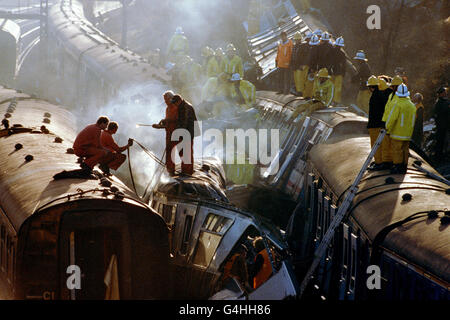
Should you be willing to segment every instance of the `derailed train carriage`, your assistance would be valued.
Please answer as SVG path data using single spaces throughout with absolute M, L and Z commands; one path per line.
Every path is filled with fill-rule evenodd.
M 15 74 L 16 70 L 17 60 L 18 45 L 21 33 L 20 26 L 12 20 L 4 19 L 0 19 L 0 55 L 2 58 L 0 62 L 0 83 L 6 84 L 12 86 L 14 82 Z
M 346 300 L 374 298 L 385 299 L 450 299 L 450 247 L 449 214 L 450 200 L 450 188 L 439 175 L 418 153 L 411 150 L 407 175 L 391 175 L 389 171 L 367 172 L 360 184 L 358 193 L 353 201 L 346 220 L 341 224 L 326 255 L 322 260 L 307 292 L 326 299 L 339 299 Z M 263 190 L 277 190 L 291 197 L 297 206 L 286 228 L 288 241 L 295 257 L 296 274 L 301 279 L 309 265 L 314 253 L 338 209 L 346 192 L 358 173 L 370 151 L 370 141 L 366 129 L 367 119 L 341 108 L 330 108 L 318 111 L 297 123 L 288 120 L 296 106 L 303 102 L 303 98 L 279 95 L 268 92 L 257 92 L 257 103 L 266 127 L 280 128 L 281 148 L 274 161 L 278 161 L 279 170 L 272 175 L 264 174 L 254 184 L 260 184 Z M 378 266 L 381 271 L 381 289 L 369 290 L 366 281 L 371 274 L 369 266 Z M 237 189 L 237 195 L 251 188 L 247 187 Z
M 73 115 L 63 108 L 18 92 L 0 87 L 0 112 L 5 115 L 0 132 L 0 284 L 2 298 L 31 299 L 167 299 L 166 290 L 168 257 L 167 228 L 162 218 L 143 202 L 117 178 L 101 176 L 99 172 L 90 179 L 52 179 L 55 174 L 64 170 L 80 169 L 76 156 L 69 151 L 75 137 Z
M 298 287 L 291 264 L 289 250 L 279 230 L 271 226 L 270 222 L 233 206 L 229 201 L 224 191 L 226 181 L 220 162 L 216 159 L 203 159 L 202 164 L 196 163 L 194 175 L 190 176 L 176 176 L 167 180 L 162 179 L 153 192 L 150 200 L 152 208 L 161 214 L 171 230 L 169 236 L 172 276 L 170 286 L 174 298 L 215 299 L 247 299 L 251 300 L 266 299 L 283 299 L 296 297 Z M 248 288 L 231 276 L 228 282 L 224 280 L 224 270 L 239 246 L 244 245 L 248 248 L 247 263 L 251 266 L 256 253 L 250 242 L 257 237 L 262 237 L 270 262 L 270 277 L 260 286 Z
M 172 79 L 164 69 L 153 65 L 135 53 L 123 48 L 96 28 L 85 17 L 82 3 L 77 0 L 60 0 L 49 10 L 49 57 L 50 67 L 53 72 L 51 80 L 55 84 L 49 88 L 50 96 L 70 106 L 76 106 L 88 113 L 100 106 L 112 101 L 119 101 L 123 104 L 141 102 L 153 94 L 154 87 L 161 88 Z M 63 97 L 60 93 L 60 87 L 70 88 Z

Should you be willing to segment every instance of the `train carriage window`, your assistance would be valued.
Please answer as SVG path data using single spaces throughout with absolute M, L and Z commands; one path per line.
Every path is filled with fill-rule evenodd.
M 345 298 L 345 294 L 347 289 L 347 283 L 349 268 L 349 249 L 350 245 L 349 232 L 349 226 L 344 223 L 342 225 L 342 239 L 341 258 L 342 256 L 341 263 L 341 271 L 339 285 L 339 299 L 342 300 Z
M 319 189 L 317 193 L 317 217 L 316 236 L 316 241 L 320 241 L 321 237 L 322 237 L 323 227 L 323 199 L 324 193 L 323 189 Z
M 358 238 L 355 234 L 351 233 L 350 236 L 350 244 L 351 246 L 349 251 L 350 257 L 349 261 L 350 265 L 350 270 L 349 275 L 350 277 L 348 294 L 353 298 L 354 298 L 354 294 L 356 282 L 357 273 L 358 243 Z
M 4 263 L 5 259 L 4 256 L 6 255 L 5 251 L 5 239 L 6 231 L 4 225 L 1 225 L 0 228 L 0 267 L 3 271 L 4 269 Z
M 7 275 L 9 271 L 9 267 L 10 249 L 10 245 L 11 240 L 10 236 L 7 236 L 6 239 L 6 245 L 5 252 L 6 250 L 5 263 L 5 272 Z
M 193 262 L 195 264 L 204 267 L 208 267 L 224 234 L 231 225 L 233 220 L 223 216 L 217 215 L 210 212 L 204 222 L 199 235 L 198 242 L 195 255 Z
M 185 220 L 183 232 L 182 242 L 180 250 L 180 254 L 184 256 L 187 252 L 190 236 L 191 235 L 192 223 L 193 217 L 190 215 L 186 215 L 185 218 Z

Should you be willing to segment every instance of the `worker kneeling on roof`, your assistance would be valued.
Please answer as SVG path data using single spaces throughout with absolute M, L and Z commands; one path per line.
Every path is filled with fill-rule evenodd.
M 333 100 L 334 94 L 334 84 L 331 82 L 330 77 L 326 68 L 322 68 L 316 75 L 316 79 L 314 85 L 314 98 L 306 103 L 299 105 L 293 113 L 290 119 L 291 121 L 295 119 L 300 113 L 305 112 L 305 117 L 317 110 L 329 107 Z
M 100 168 L 104 173 L 109 174 L 109 169 L 117 170 L 123 163 L 126 159 L 126 156 L 120 153 L 130 148 L 129 147 L 133 144 L 132 139 L 129 139 L 128 144 L 124 146 L 119 147 L 112 136 L 117 132 L 118 126 L 117 122 L 109 122 L 107 130 L 101 132 L 100 142 L 102 147 L 109 151 L 107 155 L 108 159 L 112 160 L 106 164 L 100 164 Z
M 229 81 L 233 84 L 230 88 L 230 95 L 232 100 L 244 109 L 248 109 L 252 108 L 256 101 L 256 90 L 254 85 L 250 82 L 246 80 L 242 80 L 239 73 L 234 73 Z
M 123 161 L 118 164 L 119 160 L 118 157 L 114 156 L 110 151 L 101 146 L 101 138 L 102 130 L 106 129 L 109 123 L 109 119 L 104 116 L 98 118 L 97 123 L 86 126 L 77 136 L 73 145 L 74 153 L 83 159 L 80 166 L 87 174 L 91 173 L 94 166 L 100 163 L 100 167 L 103 171 L 106 167 L 118 167 Z

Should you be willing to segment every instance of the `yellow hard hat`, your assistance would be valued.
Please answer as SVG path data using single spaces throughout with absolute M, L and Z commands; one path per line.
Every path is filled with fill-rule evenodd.
M 392 85 L 397 85 L 397 86 L 402 84 L 403 83 L 403 79 L 399 76 L 397 75 L 392 79 L 391 84 Z
M 383 78 L 379 78 L 379 82 L 378 87 L 380 91 L 384 91 L 384 90 L 388 89 L 389 85 Z
M 227 53 L 229 51 L 234 51 L 236 50 L 235 46 L 231 43 L 227 45 L 226 49 Z
M 367 82 L 367 86 L 378 86 L 379 84 L 379 80 L 376 76 L 372 75 L 373 76 L 370 76 Z
M 316 76 L 322 78 L 330 78 L 327 68 L 324 68 L 320 69 Z
M 298 31 L 294 34 L 293 39 L 296 40 L 302 40 L 302 36 L 300 32 Z
M 207 57 L 211 55 L 211 50 L 213 50 L 209 47 L 207 46 L 203 48 L 202 51 L 201 55 L 204 57 Z

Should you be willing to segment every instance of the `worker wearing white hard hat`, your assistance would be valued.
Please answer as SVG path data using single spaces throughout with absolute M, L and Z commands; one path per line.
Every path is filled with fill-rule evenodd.
M 335 42 L 332 50 L 330 55 L 333 62 L 332 65 L 332 76 L 331 80 L 335 87 L 335 92 L 333 100 L 335 103 L 340 104 L 342 100 L 342 93 L 343 79 L 345 75 L 346 71 L 346 62 L 347 62 L 345 53 L 342 49 L 344 46 L 344 40 L 342 37 L 338 37 Z
M 408 98 L 410 94 L 406 85 L 404 84 L 400 84 L 397 89 L 396 94 L 398 98 L 395 104 L 390 111 L 385 124 L 387 132 L 390 136 L 391 140 L 391 145 L 393 160 L 393 167 L 390 172 L 393 174 L 406 174 L 409 155 L 409 144 L 414 129 L 416 112 L 416 108 L 409 98 Z
M 256 89 L 254 85 L 250 82 L 242 79 L 239 73 L 233 73 L 230 79 L 231 84 L 230 91 L 230 95 L 232 100 L 243 108 L 248 109 L 252 108 L 256 101 Z
M 366 113 L 368 114 L 369 108 L 369 102 L 371 94 L 369 90 L 366 85 L 367 80 L 371 75 L 372 73 L 368 63 L 368 60 L 363 50 L 359 50 L 356 54 L 354 58 L 355 62 L 355 66 L 357 70 L 357 74 L 352 78 L 352 82 L 359 84 L 359 89 L 357 97 L 357 106 Z
M 170 40 L 168 45 L 167 52 L 168 61 L 176 63 L 179 63 L 179 60 L 180 56 L 185 56 L 189 54 L 189 44 L 187 39 L 184 35 L 184 33 L 181 27 L 177 27 L 175 33 Z

